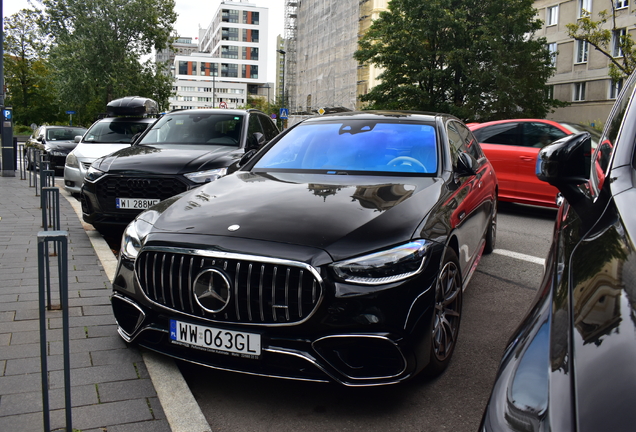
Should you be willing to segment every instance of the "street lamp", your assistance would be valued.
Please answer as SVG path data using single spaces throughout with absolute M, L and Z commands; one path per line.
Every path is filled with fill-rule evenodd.
M 285 101 L 285 61 L 286 51 L 280 49 L 276 51 L 281 54 L 283 57 L 282 81 L 281 98 L 282 96 L 282 105 L 284 108 L 286 104 Z

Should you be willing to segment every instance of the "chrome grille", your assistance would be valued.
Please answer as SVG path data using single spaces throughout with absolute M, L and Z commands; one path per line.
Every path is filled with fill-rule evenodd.
M 174 310 L 219 321 L 228 322 L 263 324 L 284 324 L 300 322 L 310 316 L 320 301 L 322 293 L 321 283 L 307 267 L 301 264 L 271 262 L 238 258 L 216 257 L 204 257 L 192 254 L 157 251 L 147 251 L 141 253 L 136 262 L 136 273 L 142 289 L 148 298 L 155 302 Z M 198 274 L 205 269 L 216 269 L 223 273 L 231 283 L 230 302 L 221 312 L 213 313 L 205 310 L 199 305 L 194 297 L 193 284 Z

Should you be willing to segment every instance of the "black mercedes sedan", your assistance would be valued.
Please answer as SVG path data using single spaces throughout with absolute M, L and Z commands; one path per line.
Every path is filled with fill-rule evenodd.
M 568 137 L 540 150 L 537 166 L 537 176 L 560 190 L 564 200 L 558 211 L 551 248 L 547 258 L 545 272 L 536 297 L 528 313 L 512 336 L 503 356 L 493 390 L 482 420 L 481 431 L 561 431 L 565 432 L 632 431 L 636 428 L 636 266 L 636 117 L 635 99 L 636 76 L 632 76 L 626 84 L 607 121 L 598 146 L 593 150 L 588 132 Z
M 496 238 L 497 183 L 495 173 L 467 126 L 449 115 L 405 112 L 364 112 L 316 117 L 299 123 L 269 143 L 233 173 L 195 189 L 163 201 L 140 214 L 125 230 L 113 285 L 112 304 L 120 335 L 127 341 L 170 356 L 219 369 L 273 377 L 364 386 L 398 383 L 424 370 L 434 376 L 446 369 L 456 346 L 462 310 L 463 293 L 483 253 L 492 251 Z
M 133 144 L 94 161 L 86 173 L 80 195 L 84 220 L 103 232 L 118 226 L 122 229 L 142 211 L 161 201 L 207 182 L 213 181 L 226 174 L 228 166 L 240 160 L 246 153 L 251 154 L 280 133 L 272 120 L 262 112 L 255 110 L 197 109 L 174 111 L 164 115 L 138 137 L 133 138 Z

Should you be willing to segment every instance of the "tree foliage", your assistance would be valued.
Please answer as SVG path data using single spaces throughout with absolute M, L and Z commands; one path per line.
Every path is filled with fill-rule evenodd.
M 611 11 L 603 10 L 598 13 L 598 20 L 594 20 L 589 13 L 582 17 L 574 23 L 570 23 L 566 25 L 568 36 L 576 40 L 585 41 L 591 45 L 598 51 L 607 57 L 609 61 L 609 75 L 614 81 L 618 81 L 627 77 L 636 69 L 636 48 L 631 36 L 628 31 L 623 35 L 619 35 L 616 23 L 617 13 L 614 1 L 609 1 L 611 7 Z M 615 48 L 620 51 L 621 55 L 614 57 Z
M 5 81 L 8 91 L 8 95 L 5 105 L 14 107 L 14 118 L 17 123 L 29 125 L 33 123 L 54 122 L 60 119 L 60 114 L 56 104 L 56 92 L 52 82 L 50 65 L 46 60 L 46 55 L 48 48 L 46 37 L 41 33 L 36 23 L 38 12 L 28 9 L 24 9 L 9 17 L 5 18 L 4 23 L 5 34 L 4 41 L 4 65 Z
M 384 70 L 379 77 L 382 82 L 361 98 L 373 109 L 406 109 L 447 112 L 462 118 L 481 121 L 517 117 L 543 117 L 560 102 L 546 98 L 546 81 L 554 71 L 544 39 L 532 37 L 542 24 L 536 20 L 532 0 L 392 0 L 388 5 L 388 11 L 383 12 L 360 41 L 355 57 L 360 63 L 371 63 Z

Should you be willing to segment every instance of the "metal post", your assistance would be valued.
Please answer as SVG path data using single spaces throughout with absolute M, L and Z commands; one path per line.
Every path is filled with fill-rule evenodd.
M 59 246 L 58 265 L 59 291 L 62 313 L 63 352 L 65 399 L 66 431 L 72 431 L 70 368 L 70 350 L 68 296 L 68 231 L 42 231 L 38 233 L 38 261 L 40 336 L 43 414 L 45 432 L 50 430 L 50 412 L 48 388 L 48 372 L 46 338 L 45 287 L 45 263 L 49 262 L 48 249 L 48 242 L 53 242 Z
M 27 172 L 26 173 L 25 154 L 25 148 L 24 144 L 20 143 L 18 145 L 18 149 L 17 153 L 19 160 L 18 164 L 20 171 L 20 179 L 22 180 L 26 180 Z

